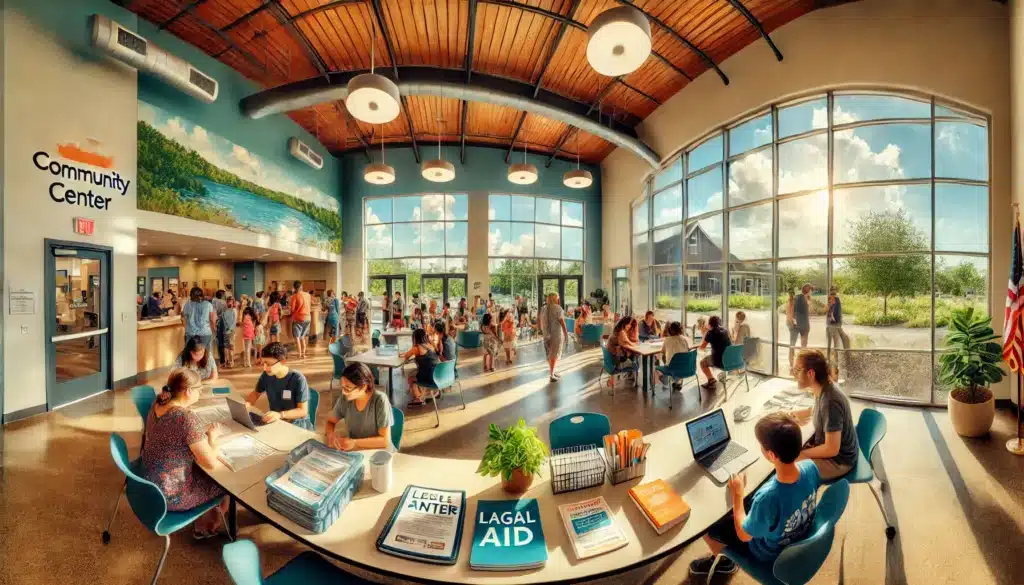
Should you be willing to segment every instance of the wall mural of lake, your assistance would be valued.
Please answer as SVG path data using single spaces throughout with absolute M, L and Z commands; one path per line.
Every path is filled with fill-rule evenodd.
M 138 208 L 262 233 L 340 253 L 342 227 L 338 200 L 319 190 L 297 182 L 278 166 L 219 136 L 209 132 L 202 127 L 147 103 L 140 102 L 138 128 Z

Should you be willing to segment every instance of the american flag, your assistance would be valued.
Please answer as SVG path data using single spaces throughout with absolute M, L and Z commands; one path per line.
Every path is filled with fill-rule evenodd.
M 1024 281 L 1024 261 L 1021 249 L 1021 231 L 1019 218 L 1016 218 L 1013 236 L 1013 248 L 1012 261 L 1008 285 L 1008 294 L 1006 302 L 1003 332 L 1003 358 L 1013 372 L 1019 372 L 1024 361 L 1022 354 L 1022 345 L 1024 345 L 1024 333 L 1021 329 L 1020 320 L 1020 313 L 1024 306 Z

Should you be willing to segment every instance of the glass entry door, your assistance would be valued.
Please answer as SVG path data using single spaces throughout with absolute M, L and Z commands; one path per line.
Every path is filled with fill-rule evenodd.
M 371 328 L 383 328 L 387 325 L 384 321 L 385 312 L 388 312 L 390 322 L 390 306 L 384 306 L 385 294 L 389 304 L 393 303 L 396 292 L 401 293 L 404 307 L 409 311 L 407 293 L 407 277 L 403 275 L 385 275 L 383 276 L 373 276 L 369 278 L 369 290 L 371 309 L 370 320 Z
M 546 298 L 549 293 L 557 293 L 559 296 L 560 303 L 563 308 L 579 306 L 582 301 L 582 291 L 583 289 L 581 276 L 545 276 L 543 275 L 538 277 L 538 298 L 539 306 L 546 304 Z
M 445 302 L 451 302 L 453 310 L 457 308 L 458 299 L 466 297 L 467 286 L 467 274 L 423 274 L 420 298 L 423 303 L 429 307 L 431 299 L 437 302 L 439 315 Z
M 629 285 L 628 272 L 627 268 L 616 268 L 612 270 L 612 299 L 614 311 L 621 315 L 626 315 L 630 314 L 629 305 Z
M 47 242 L 45 288 L 44 292 L 47 329 L 46 347 L 47 365 L 47 406 L 52 409 L 111 388 L 110 283 L 110 252 L 106 250 Z

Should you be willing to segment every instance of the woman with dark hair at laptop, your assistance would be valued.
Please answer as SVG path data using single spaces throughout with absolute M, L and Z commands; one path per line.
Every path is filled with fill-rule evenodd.
M 178 368 L 186 368 L 195 371 L 203 381 L 211 381 L 217 379 L 218 375 L 218 369 L 215 360 L 211 358 L 205 342 L 202 336 L 193 336 L 188 339 L 184 349 L 176 359 L 173 367 Z

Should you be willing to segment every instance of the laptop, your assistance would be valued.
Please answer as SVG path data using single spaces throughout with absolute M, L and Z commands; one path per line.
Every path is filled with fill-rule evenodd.
M 685 423 L 694 458 L 718 483 L 725 483 L 731 475 L 737 473 L 757 461 L 759 455 L 732 441 L 723 409 L 720 408 Z
M 245 403 L 234 400 L 230 398 L 226 400 L 232 419 L 242 425 L 252 430 L 258 431 L 258 427 L 265 425 L 260 415 L 249 411 Z

